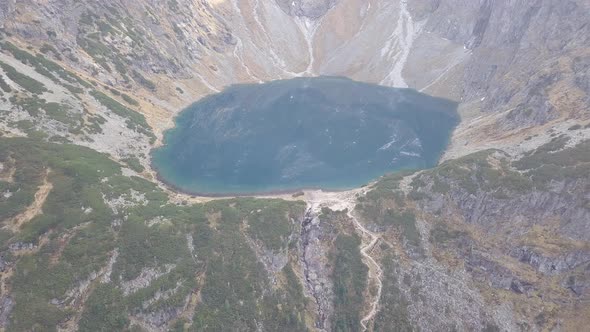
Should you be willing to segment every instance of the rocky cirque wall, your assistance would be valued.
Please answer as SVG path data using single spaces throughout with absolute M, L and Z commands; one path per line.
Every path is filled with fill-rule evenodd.
M 39 3 L 27 0 L 17 2 L 5 1 L 0 8 L 1 26 L 15 39 L 41 47 L 46 43 L 53 45 L 63 62 L 110 85 L 122 86 L 150 101 L 156 110 L 146 112 L 165 112 L 150 123 L 159 130 L 169 127 L 171 114 L 202 96 L 238 82 L 257 82 L 301 76 L 340 75 L 363 81 L 398 87 L 409 87 L 462 102 L 461 110 L 464 122 L 455 135 L 449 156 L 455 156 L 480 149 L 491 143 L 497 146 L 511 145 L 522 130 L 534 126 L 551 126 L 553 122 L 571 118 L 588 118 L 590 51 L 589 5 L 587 1 L 567 1 L 545 0 L 509 2 L 505 1 L 418 0 L 414 1 L 337 0 L 207 0 L 147 1 L 110 0 L 98 2 L 65 0 Z M 131 74 L 118 72 L 121 65 L 132 69 Z M 155 82 L 155 86 L 146 86 L 141 76 Z

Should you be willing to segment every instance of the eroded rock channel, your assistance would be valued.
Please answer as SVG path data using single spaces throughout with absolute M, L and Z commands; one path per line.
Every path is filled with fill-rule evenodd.
M 319 224 L 320 220 L 311 208 L 308 208 L 301 223 L 301 233 L 300 244 L 301 264 L 303 268 L 305 290 L 313 298 L 315 302 L 317 318 L 315 323 L 315 327 L 322 330 L 327 330 L 328 318 L 330 314 L 332 297 L 331 281 L 328 277 L 329 272 L 322 263 L 325 257 L 325 253 L 320 243 L 321 231 Z

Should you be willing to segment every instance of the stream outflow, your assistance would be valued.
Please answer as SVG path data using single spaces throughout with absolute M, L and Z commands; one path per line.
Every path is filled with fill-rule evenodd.
M 301 227 L 301 257 L 305 281 L 305 285 L 312 297 L 313 297 L 317 307 L 317 318 L 315 327 L 324 331 L 326 318 L 327 314 L 321 299 L 321 290 L 317 288 L 314 281 L 311 277 L 311 266 L 307 259 L 307 255 L 314 221 L 317 217 L 311 208 L 308 208 L 303 219 Z
M 353 213 L 358 195 L 365 195 L 364 189 L 342 192 L 327 192 L 317 191 L 307 193 L 308 210 L 302 223 L 302 242 L 305 249 L 305 241 L 309 239 L 304 238 L 305 230 L 311 228 L 313 220 L 321 213 L 321 209 L 326 207 L 334 211 L 346 211 L 349 218 L 351 219 L 356 230 L 360 233 L 362 241 L 360 251 L 364 261 L 369 269 L 369 280 L 368 285 L 375 284 L 377 287 L 377 292 L 374 297 L 370 302 L 370 310 L 360 321 L 363 332 L 368 329 L 368 324 L 375 316 L 378 311 L 383 286 L 382 283 L 383 272 L 380 266 L 372 255 L 372 250 L 380 242 L 380 236 L 366 228 Z

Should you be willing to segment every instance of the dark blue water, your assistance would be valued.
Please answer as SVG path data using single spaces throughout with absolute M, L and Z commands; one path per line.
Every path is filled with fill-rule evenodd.
M 203 194 L 231 194 L 287 191 L 305 188 L 342 189 L 360 186 L 386 173 L 409 168 L 424 168 L 434 166 L 447 145 L 451 133 L 459 120 L 456 110 L 457 104 L 448 100 L 429 96 L 410 89 L 397 89 L 356 82 L 345 78 L 323 77 L 319 78 L 300 78 L 255 85 L 235 85 L 218 94 L 207 97 L 187 108 L 176 119 L 176 126 L 165 133 L 164 146 L 153 152 L 153 163 L 162 180 L 184 191 Z

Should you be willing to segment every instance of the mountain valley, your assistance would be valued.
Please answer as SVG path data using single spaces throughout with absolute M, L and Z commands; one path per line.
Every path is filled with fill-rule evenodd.
M 0 331 L 584 331 L 590 321 L 590 5 L 586 0 L 478 1 L 440 0 L 102 0 L 0 0 Z M 249 104 L 241 101 L 268 86 L 330 80 L 355 81 L 351 90 L 375 101 L 383 94 L 361 90 L 365 85 L 448 102 L 458 113 L 449 126 L 440 117 L 437 129 L 451 136 L 445 149 L 441 136 L 436 156 L 416 169 L 377 174 L 356 189 L 337 191 L 314 189 L 250 195 L 192 195 L 162 182 L 153 160 L 183 117 L 199 116 L 200 136 L 188 131 L 178 140 L 190 155 L 189 141 L 228 138 L 233 133 L 217 119 L 234 120 L 240 116 L 227 111 Z M 235 131 L 273 134 L 277 145 L 299 113 L 307 115 L 311 126 L 323 122 L 305 105 L 289 113 L 278 92 L 265 92 L 280 101 L 263 110 L 267 120 L 244 122 Z M 355 105 L 345 109 L 348 122 L 328 121 L 347 144 L 359 118 Z M 326 104 L 318 107 L 321 93 L 300 94 L 322 110 L 357 97 L 340 86 Z M 259 136 L 236 136 L 232 142 L 262 146 Z M 366 134 L 376 135 L 389 118 L 376 118 Z M 217 99 L 216 107 L 190 114 L 192 106 Z M 213 162 L 216 151 L 204 150 L 204 162 Z M 266 130 L 286 118 L 280 131 Z M 342 169 L 352 161 L 343 158 Z M 174 150 L 165 159 L 179 155 Z

